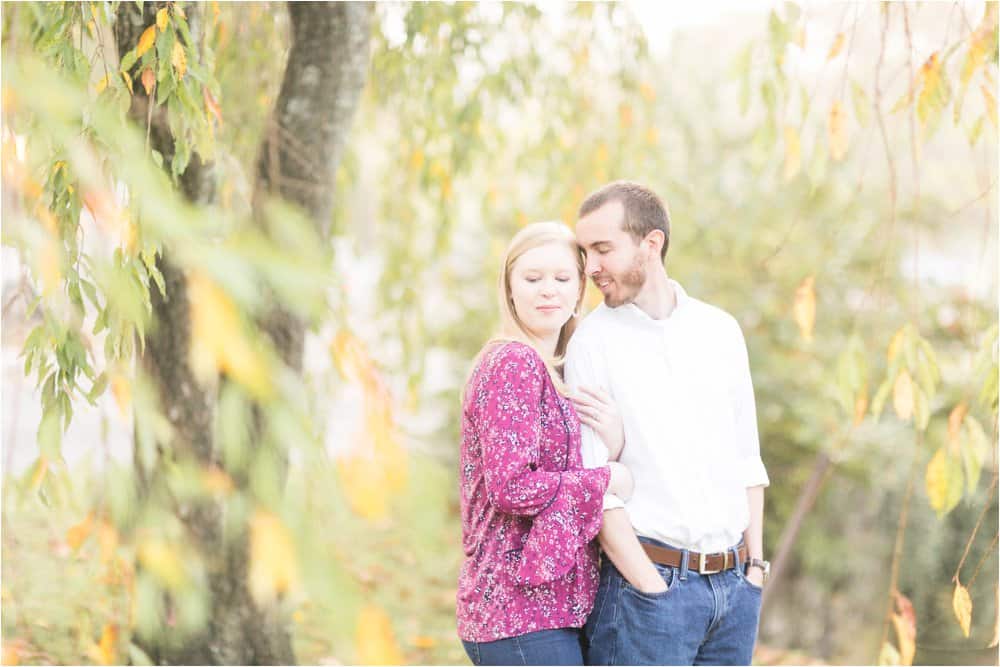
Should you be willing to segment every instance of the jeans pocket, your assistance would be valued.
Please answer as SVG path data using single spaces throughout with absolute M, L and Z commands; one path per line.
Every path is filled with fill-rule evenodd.
M 746 587 L 752 592 L 758 595 L 761 595 L 763 591 L 763 588 L 753 583 L 744 575 L 739 577 Z
M 671 593 L 675 587 L 676 583 L 676 572 L 675 568 L 668 566 L 656 566 L 661 577 L 667 585 L 666 589 L 662 591 L 654 593 L 649 593 L 642 591 L 631 584 L 622 576 L 622 580 L 624 589 L 636 597 L 650 602 L 654 602 L 662 599 Z

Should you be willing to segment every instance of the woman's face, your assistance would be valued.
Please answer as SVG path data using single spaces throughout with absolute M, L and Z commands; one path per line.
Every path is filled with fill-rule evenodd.
M 565 243 L 552 242 L 528 250 L 515 261 L 510 274 L 510 290 L 515 312 L 529 333 L 538 339 L 545 340 L 558 335 L 561 328 L 571 317 L 576 306 L 581 286 L 576 256 Z

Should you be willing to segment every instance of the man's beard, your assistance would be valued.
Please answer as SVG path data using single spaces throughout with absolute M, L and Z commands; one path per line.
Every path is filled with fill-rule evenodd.
M 633 302 L 646 280 L 647 274 L 645 263 L 637 252 L 632 266 L 619 276 L 613 276 L 613 283 L 617 289 L 611 294 L 604 297 L 605 305 L 609 307 L 614 308 Z

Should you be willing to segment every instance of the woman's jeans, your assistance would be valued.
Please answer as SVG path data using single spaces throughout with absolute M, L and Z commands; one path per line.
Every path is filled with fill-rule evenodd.
M 601 567 L 601 581 L 594 607 L 585 627 L 587 665 L 750 665 L 758 627 L 762 589 L 750 583 L 744 575 L 742 566 L 716 573 L 698 574 L 696 562 L 686 567 L 655 565 L 668 587 L 666 591 L 650 595 L 640 591 L 629 584 L 606 557 Z M 664 545 L 658 541 L 639 538 L 650 543 Z
M 583 665 L 580 630 L 575 628 L 565 628 L 540 631 L 490 642 L 463 642 L 466 651 L 474 665 Z

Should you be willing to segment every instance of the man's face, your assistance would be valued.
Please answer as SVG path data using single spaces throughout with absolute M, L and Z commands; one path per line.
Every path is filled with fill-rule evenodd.
M 607 306 L 614 307 L 633 302 L 645 283 L 650 250 L 643 244 L 638 243 L 623 227 L 624 217 L 624 208 L 621 202 L 612 201 L 580 219 L 576 227 L 577 242 L 584 249 L 586 256 L 585 272 L 601 291 Z

